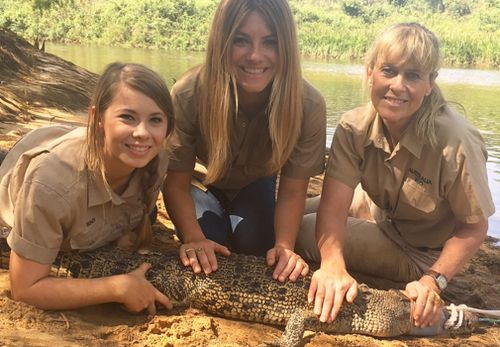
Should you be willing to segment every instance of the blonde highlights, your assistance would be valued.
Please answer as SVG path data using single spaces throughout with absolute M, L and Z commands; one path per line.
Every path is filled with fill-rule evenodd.
M 207 175 L 205 179 L 206 184 L 212 183 L 222 178 L 229 169 L 232 157 L 230 145 L 230 138 L 232 119 L 238 110 L 238 97 L 237 82 L 231 62 L 231 52 L 234 36 L 245 19 L 252 11 L 260 14 L 277 39 L 278 51 L 277 71 L 271 89 L 267 110 L 269 121 L 269 134 L 272 146 L 272 155 L 266 166 L 268 174 L 276 173 L 286 161 L 291 153 L 300 134 L 303 112 L 303 85 L 295 24 L 287 0 L 222 0 L 216 10 L 209 35 L 205 62 L 201 69 L 201 76 L 199 89 L 200 97 L 199 113 L 201 133 L 208 149 Z
M 400 23 L 388 27 L 377 37 L 367 55 L 365 65 L 367 77 L 369 69 L 373 69 L 390 55 L 400 57 L 401 63 L 405 64 L 410 63 L 420 67 L 422 71 L 428 78 L 433 87 L 429 95 L 425 97 L 422 104 L 415 114 L 415 120 L 414 124 L 418 138 L 423 141 L 428 141 L 433 147 L 437 142 L 435 127 L 435 120 L 442 112 L 446 102 L 439 87 L 435 83 L 435 78 L 437 77 L 441 59 L 439 39 L 432 32 L 422 25 L 415 23 Z M 365 78 L 365 86 L 367 82 L 367 78 Z

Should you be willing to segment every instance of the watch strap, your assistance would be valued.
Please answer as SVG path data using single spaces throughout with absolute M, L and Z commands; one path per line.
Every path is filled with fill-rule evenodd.
M 447 286 L 448 282 L 448 280 L 446 276 L 434 270 L 430 269 L 426 270 L 428 271 L 425 271 L 424 275 L 427 275 L 433 278 L 434 278 L 435 281 L 437 286 L 440 290 L 444 290 Z M 444 282 L 444 285 L 441 283 Z M 440 280 L 441 278 L 441 282 Z

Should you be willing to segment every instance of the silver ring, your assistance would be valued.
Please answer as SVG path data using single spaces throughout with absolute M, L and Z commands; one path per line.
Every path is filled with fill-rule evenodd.
M 198 247 L 196 250 L 196 252 L 199 252 L 205 250 L 201 247 Z
M 185 249 L 185 251 L 186 255 L 188 251 L 193 251 L 196 249 L 192 248 L 189 248 Z

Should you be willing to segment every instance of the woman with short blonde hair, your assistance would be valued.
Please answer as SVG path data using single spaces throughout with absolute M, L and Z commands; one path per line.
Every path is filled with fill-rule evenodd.
M 370 101 L 365 105 L 349 111 L 342 115 L 333 138 L 318 210 L 305 216 L 296 250 L 308 259 L 321 261 L 321 267 L 312 277 L 309 299 L 314 302 L 314 311 L 322 321 L 331 321 L 335 319 L 345 298 L 350 303 L 357 296 L 357 283 L 350 273 L 355 272 L 400 283 L 409 298 L 415 301 L 412 317 L 415 328 L 411 333 L 417 335 L 444 329 L 463 329 L 469 322 L 465 319 L 447 318 L 440 295 L 454 276 L 479 248 L 487 233 L 488 219 L 494 212 L 494 206 L 488 184 L 486 172 L 487 153 L 481 134 L 459 113 L 447 105 L 435 80 L 438 74 L 440 55 L 439 41 L 432 32 L 418 23 L 400 23 L 386 28 L 373 43 L 366 62 L 366 80 L 370 93 Z

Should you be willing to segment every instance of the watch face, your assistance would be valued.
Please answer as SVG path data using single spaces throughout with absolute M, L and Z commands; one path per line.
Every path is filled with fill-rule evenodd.
M 438 285 L 438 286 L 441 290 L 445 289 L 447 286 L 447 281 L 445 277 L 441 275 L 437 277 L 436 276 L 436 281 Z

